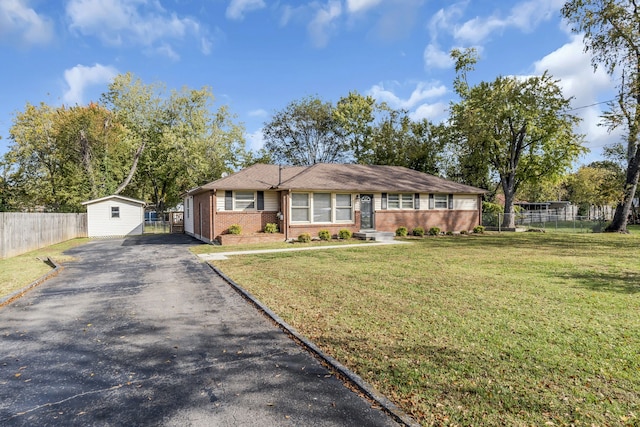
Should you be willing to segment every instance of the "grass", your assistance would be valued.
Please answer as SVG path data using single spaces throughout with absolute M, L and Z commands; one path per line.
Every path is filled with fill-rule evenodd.
M 637 251 L 640 235 L 515 233 L 416 239 L 412 245 L 382 246 L 322 251 L 248 255 L 215 262 L 217 266 L 327 352 L 360 375 L 424 425 L 542 425 L 583 426 L 638 425 L 640 419 L 640 265 Z
M 69 249 L 84 244 L 90 240 L 86 238 L 78 238 L 33 251 L 17 256 L 6 259 L 0 260 L 0 298 L 9 295 L 33 282 L 51 270 L 50 266 L 42 261 L 48 257 L 60 262 L 70 261 L 72 258 L 61 253 Z

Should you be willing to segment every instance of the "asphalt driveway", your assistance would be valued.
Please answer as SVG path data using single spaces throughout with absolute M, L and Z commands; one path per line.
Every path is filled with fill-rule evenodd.
M 0 309 L 0 426 L 101 426 L 105 425 L 226 426 L 393 426 L 398 424 L 385 413 L 347 388 L 324 367 L 261 314 L 187 249 L 196 241 L 182 235 L 158 235 L 124 239 L 96 240 L 70 251 L 78 260 L 66 264 L 60 274 L 27 293 L 24 297 Z

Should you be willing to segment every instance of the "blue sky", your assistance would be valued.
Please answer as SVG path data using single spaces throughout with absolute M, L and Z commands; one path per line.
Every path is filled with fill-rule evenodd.
M 146 83 L 162 81 L 170 88 L 210 86 L 216 100 L 215 106 L 227 105 L 246 129 L 247 149 L 262 147 L 261 128 L 274 112 L 285 108 L 288 103 L 313 94 L 333 103 L 353 90 L 410 111 L 414 119 L 427 118 L 436 122 L 446 119 L 455 74 L 447 53 L 454 47 L 476 47 L 482 56 L 469 81 L 491 81 L 499 75 L 538 75 L 547 70 L 559 80 L 566 96 L 574 97 L 575 112 L 585 119 L 578 130 L 586 135 L 586 145 L 593 151 L 581 160 L 582 164 L 599 158 L 603 145 L 620 140 L 598 124 L 604 105 L 599 103 L 612 99 L 614 84 L 602 70 L 593 71 L 580 36 L 572 35 L 560 15 L 563 0 L 470 0 L 457 2 L 439 0 L 85 0 L 0 0 L 0 155 L 7 151 L 10 127 L 16 111 L 23 111 L 26 103 L 81 105 L 98 99 L 116 73 L 133 72 Z

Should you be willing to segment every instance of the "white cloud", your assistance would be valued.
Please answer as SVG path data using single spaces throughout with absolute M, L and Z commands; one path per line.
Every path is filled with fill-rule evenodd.
M 267 117 L 269 114 L 266 110 L 262 109 L 258 109 L 250 111 L 248 113 L 249 118 L 250 117 Z
M 261 128 L 254 132 L 245 134 L 245 138 L 247 142 L 248 147 L 247 148 L 252 151 L 257 151 L 264 147 L 263 129 Z
M 346 2 L 347 6 L 347 10 L 351 13 L 355 13 L 362 12 L 375 6 L 381 3 L 382 0 L 347 0 Z
M 425 64 L 425 69 L 436 68 L 445 69 L 453 66 L 454 62 L 449 53 L 444 51 L 439 48 L 436 44 L 431 43 L 425 48 L 423 56 Z
M 308 25 L 308 30 L 313 43 L 317 47 L 323 47 L 327 44 L 331 34 L 335 29 L 336 26 L 334 21 L 342 14 L 341 2 L 338 0 L 330 0 L 325 6 L 318 9 L 312 21 Z
M 620 130 L 610 135 L 605 127 L 599 125 L 601 121 L 600 117 L 606 108 L 606 104 L 597 104 L 600 102 L 609 100 L 613 97 L 615 85 L 609 76 L 601 69 L 594 72 L 590 62 L 590 55 L 584 52 L 584 46 L 581 36 L 574 35 L 569 43 L 567 43 L 534 63 L 534 72 L 539 75 L 548 70 L 551 75 L 558 80 L 563 93 L 567 97 L 573 97 L 572 106 L 577 109 L 572 112 L 583 119 L 578 128 L 578 132 L 586 135 L 585 140 L 587 146 L 597 151 L 603 146 L 620 140 Z
M 77 104 L 83 104 L 83 98 L 85 90 L 90 86 L 96 85 L 100 85 L 111 82 L 118 72 L 114 67 L 97 64 L 91 67 L 82 65 L 78 65 L 70 69 L 64 70 L 64 78 L 69 89 L 63 94 L 63 102 L 70 105 Z
M 263 0 L 232 0 L 226 10 L 226 17 L 233 20 L 240 20 L 244 19 L 245 13 L 261 9 L 267 6 Z
M 395 109 L 403 109 L 410 110 L 427 99 L 441 97 L 447 93 L 447 88 L 443 85 L 437 83 L 428 84 L 424 82 L 419 82 L 407 99 L 403 99 L 398 96 L 392 91 L 384 87 L 384 84 L 374 85 L 367 93 L 379 101 L 385 102 Z
M 491 16 L 485 17 L 475 17 L 465 22 L 461 25 L 454 26 L 452 31 L 454 38 L 460 42 L 466 43 L 477 44 L 484 42 L 492 33 L 504 30 L 510 28 L 514 28 L 524 32 L 531 32 L 542 22 L 551 19 L 559 10 L 563 6 L 564 0 L 531 0 L 519 3 L 512 7 L 509 14 L 505 18 L 500 17 L 498 12 L 494 12 Z M 435 21 L 441 25 L 443 21 Z
M 449 104 L 444 102 L 437 102 L 432 104 L 423 104 L 418 106 L 414 111 L 409 114 L 410 118 L 415 121 L 419 121 L 425 119 L 427 119 L 432 122 L 437 123 L 441 122 L 448 117 L 448 112 Z
M 21 45 L 25 46 L 38 45 L 44 45 L 48 43 L 52 40 L 54 34 L 52 21 L 47 17 L 39 14 L 32 8 L 28 6 L 28 0 L 3 0 L 0 3 L 0 41 L 10 42 L 13 45 Z
M 83 35 L 96 36 L 106 44 L 111 45 L 134 44 L 152 48 L 158 42 L 161 46 L 152 50 L 169 54 L 170 56 L 177 55 L 173 49 L 167 49 L 162 45 L 168 45 L 168 40 L 181 40 L 188 36 L 193 36 L 202 46 L 203 30 L 198 22 L 190 18 L 180 18 L 174 13 L 169 13 L 162 8 L 158 2 L 148 2 L 144 0 L 71 0 L 67 3 L 66 12 L 70 20 L 70 28 Z

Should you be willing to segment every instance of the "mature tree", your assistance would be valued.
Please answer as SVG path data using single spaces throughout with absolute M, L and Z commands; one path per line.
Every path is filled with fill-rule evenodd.
M 145 84 L 132 74 L 128 73 L 116 77 L 103 97 L 103 101 L 128 130 L 134 143 L 129 153 L 129 172 L 115 192 L 126 191 L 130 194 L 145 199 L 150 198 L 157 211 L 164 212 L 166 208 L 179 202 L 179 196 L 182 191 L 216 178 L 240 165 L 244 155 L 243 127 L 233 123 L 233 117 L 224 105 L 212 112 L 213 96 L 209 88 L 195 89 L 184 88 L 165 96 L 163 84 Z
M 342 128 L 344 136 L 348 140 L 353 156 L 353 160 L 357 163 L 369 163 L 367 157 L 371 155 L 371 137 L 375 124 L 375 114 L 381 109 L 372 96 L 363 96 L 354 91 L 339 100 L 333 112 L 334 118 Z
M 581 144 L 581 138 L 574 133 L 573 128 L 578 121 L 576 116 L 569 114 L 570 101 L 564 97 L 558 84 L 546 73 L 541 76 L 524 78 L 508 77 L 498 77 L 492 83 L 482 82 L 472 88 L 467 84 L 466 74 L 473 66 L 475 55 L 473 51 L 462 52 L 454 51 L 452 55 L 456 61 L 457 76 L 454 85 L 461 100 L 452 106 L 452 124 L 464 139 L 459 142 L 466 146 L 480 167 L 485 163 L 498 176 L 505 196 L 505 214 L 503 227 L 515 227 L 514 202 L 515 194 L 523 183 L 563 173 L 579 155 L 585 151 Z
M 291 102 L 284 110 L 276 112 L 270 122 L 266 123 L 263 132 L 265 143 L 265 147 L 271 154 L 274 161 L 281 163 L 295 165 L 312 165 L 316 163 L 337 163 L 344 162 L 350 159 L 351 153 L 348 141 L 344 134 L 342 126 L 334 117 L 334 108 L 330 102 L 324 102 L 316 97 L 308 97 L 301 100 Z
M 618 204 L 612 223 L 607 227 L 607 231 L 626 232 L 627 220 L 638 185 L 640 174 L 640 149 L 639 145 L 640 125 L 640 5 L 637 0 L 571 0 L 566 2 L 562 9 L 562 13 L 573 26 L 572 30 L 577 33 L 584 33 L 585 50 L 591 52 L 594 69 L 603 64 L 608 73 L 618 79 L 616 100 L 609 105 L 610 110 L 603 116 L 610 130 L 621 126 L 625 128 L 626 150 L 626 171 L 623 201 Z
M 583 166 L 569 178 L 569 200 L 576 205 L 582 205 L 595 206 L 601 211 L 604 206 L 606 206 L 619 203 L 623 196 L 620 184 L 620 174 L 610 168 L 604 167 L 599 167 L 597 164 L 592 166 Z
M 8 165 L 8 179 L 12 192 L 13 205 L 17 209 L 31 209 L 40 208 L 52 211 L 76 211 L 82 209 L 80 203 L 84 200 L 109 194 L 115 188 L 113 180 L 122 178 L 127 166 L 122 164 L 122 154 L 128 147 L 126 131 L 114 121 L 109 111 L 96 105 L 54 108 L 42 103 L 38 106 L 27 104 L 25 111 L 18 113 L 10 130 L 12 144 L 9 151 L 5 156 L 5 161 Z

